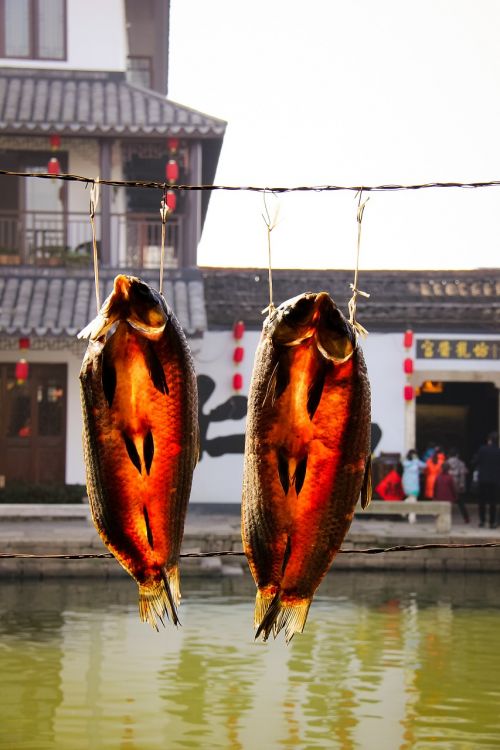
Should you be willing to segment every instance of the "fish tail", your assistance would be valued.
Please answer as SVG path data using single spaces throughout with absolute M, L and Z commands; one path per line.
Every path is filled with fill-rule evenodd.
M 158 619 L 163 626 L 165 615 L 176 625 L 180 624 L 177 612 L 180 600 L 179 575 L 178 567 L 176 566 L 169 569 L 161 568 L 161 579 L 150 581 L 145 584 L 139 584 L 139 611 L 141 621 L 149 623 L 154 629 L 158 631 Z
M 267 591 L 259 589 L 256 595 L 254 618 L 254 628 L 257 629 L 264 618 L 273 600 L 275 592 L 270 593 Z
M 295 599 L 288 601 L 282 601 L 282 592 L 278 592 L 274 597 L 267 607 L 264 616 L 257 629 L 255 639 L 261 636 L 264 643 L 272 632 L 275 638 L 283 628 L 285 631 L 285 639 L 288 644 L 296 632 L 302 633 L 304 629 L 312 599 Z M 257 601 L 256 603 L 256 614 L 257 612 Z

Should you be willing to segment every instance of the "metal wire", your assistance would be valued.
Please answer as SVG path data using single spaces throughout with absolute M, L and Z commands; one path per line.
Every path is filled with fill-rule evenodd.
M 351 186 L 341 185 L 292 186 L 288 187 L 251 186 L 187 184 L 176 184 L 172 185 L 166 182 L 161 182 L 141 180 L 115 180 L 99 178 L 99 184 L 117 187 L 132 187 L 161 190 L 194 191 L 244 191 L 264 193 L 309 192 L 325 192 L 348 191 L 357 193 L 362 192 L 390 192 L 439 188 L 463 188 L 468 189 L 492 187 L 500 187 L 500 180 L 469 182 L 433 182 L 417 184 L 400 184 L 358 185 Z M 45 179 L 80 182 L 91 185 L 95 182 L 94 178 L 72 174 L 64 174 L 54 175 L 47 173 L 20 172 L 5 170 L 0 170 L 0 175 L 24 177 L 33 177 L 41 179 Z
M 376 547 L 360 549 L 339 549 L 338 554 L 374 554 L 435 549 L 462 549 L 485 548 L 500 548 L 500 542 L 486 542 L 484 543 L 432 543 L 416 545 L 398 545 L 384 548 Z M 109 559 L 115 557 L 110 553 L 55 554 L 4 553 L 0 553 L 0 559 L 72 559 L 76 560 L 85 559 Z M 245 552 L 240 551 L 225 550 L 216 551 L 185 553 L 180 554 L 180 558 L 200 558 L 236 556 L 244 556 Z

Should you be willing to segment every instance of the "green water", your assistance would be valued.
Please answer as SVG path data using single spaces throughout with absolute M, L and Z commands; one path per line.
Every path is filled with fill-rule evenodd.
M 182 629 L 168 628 L 158 634 L 138 621 L 135 585 L 127 579 L 79 581 L 69 579 L 19 582 L 0 580 L 0 747 L 10 750 L 99 750 L 104 749 L 143 750 L 197 748 L 243 750 L 330 748 L 384 750 L 500 748 L 500 578 L 493 575 L 406 575 L 336 572 L 325 581 L 311 609 L 305 633 L 286 647 L 282 639 L 266 644 L 254 643 L 252 635 L 253 582 L 247 578 L 183 580 Z

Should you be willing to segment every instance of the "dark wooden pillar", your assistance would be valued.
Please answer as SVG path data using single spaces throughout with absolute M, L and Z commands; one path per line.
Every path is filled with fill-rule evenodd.
M 184 235 L 183 250 L 184 250 L 181 265 L 184 267 L 193 267 L 197 266 L 197 249 L 201 234 L 201 191 L 188 191 L 186 197 L 186 223 Z M 200 142 L 193 142 L 189 148 L 189 180 L 191 184 L 201 184 L 202 180 L 202 151 Z
M 111 242 L 111 187 L 106 185 L 100 185 L 100 207 L 101 229 L 100 235 L 101 251 L 100 262 L 104 266 L 116 265 L 117 259 L 113 256 Z M 100 177 L 103 179 L 109 179 L 111 175 L 111 152 L 112 140 L 105 138 L 99 139 L 100 159 Z

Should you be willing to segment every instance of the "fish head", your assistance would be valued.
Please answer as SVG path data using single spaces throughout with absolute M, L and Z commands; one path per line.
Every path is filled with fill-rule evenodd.
M 319 351 L 324 357 L 337 363 L 343 362 L 350 358 L 356 347 L 357 340 L 355 330 L 345 318 L 335 303 L 327 292 L 321 292 L 317 293 L 307 292 L 284 302 L 270 314 L 264 325 L 264 330 L 275 346 L 282 347 L 292 347 L 304 343 L 309 339 L 313 339 Z
M 153 340 L 158 340 L 163 333 L 168 317 L 168 309 L 160 294 L 146 283 L 137 277 L 120 274 L 115 277 L 113 290 L 103 303 L 96 318 L 78 334 L 78 338 L 88 338 L 95 340 L 103 337 L 112 332 L 120 321 L 125 321 L 147 338 Z
M 147 338 L 152 339 L 158 339 L 163 333 L 167 320 L 167 313 L 165 304 L 159 292 L 154 289 L 137 277 L 120 275 L 115 278 L 113 294 L 121 295 L 125 309 L 124 317 L 129 324 Z

